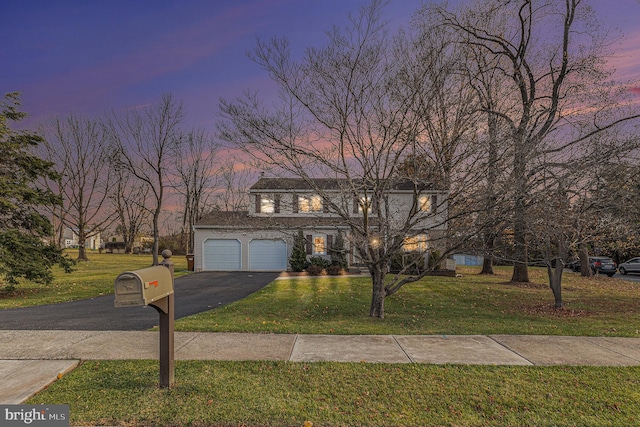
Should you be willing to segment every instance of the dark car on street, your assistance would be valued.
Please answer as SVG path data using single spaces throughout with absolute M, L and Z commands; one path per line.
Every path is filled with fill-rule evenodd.
M 615 262 L 611 258 L 607 257 L 597 257 L 589 256 L 589 264 L 593 273 L 605 274 L 611 278 L 617 271 Z M 579 258 L 567 264 L 567 268 L 568 268 L 575 272 L 580 272 L 581 268 L 581 264 Z M 640 267 L 640 263 L 638 266 Z
M 569 269 L 574 272 L 579 272 L 581 268 L 581 263 L 580 259 L 578 259 L 567 263 L 565 267 Z
M 629 273 L 640 273 L 640 257 L 636 257 L 629 260 L 620 264 L 618 268 L 619 272 L 624 275 L 628 274 Z
M 617 267 L 615 262 L 611 258 L 607 257 L 589 257 L 589 264 L 594 274 L 605 274 L 611 278 L 617 271 Z

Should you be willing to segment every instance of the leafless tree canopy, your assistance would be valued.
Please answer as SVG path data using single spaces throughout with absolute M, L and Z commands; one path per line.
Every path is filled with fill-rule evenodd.
M 612 73 L 605 66 L 607 44 L 587 4 L 579 0 L 537 3 L 525 0 L 507 2 L 488 1 L 454 11 L 439 6 L 428 10 L 438 15 L 442 25 L 456 32 L 459 43 L 477 57 L 470 65 L 471 82 L 483 101 L 483 109 L 489 116 L 489 124 L 506 130 L 505 137 L 509 144 L 512 158 L 509 169 L 512 186 L 510 199 L 513 207 L 512 227 L 514 234 L 514 281 L 528 281 L 528 237 L 533 231 L 531 225 L 535 221 L 529 214 L 539 192 L 560 196 L 566 192 L 553 192 L 547 186 L 551 175 L 559 178 L 551 188 L 563 188 L 569 175 L 587 163 L 596 146 L 601 160 L 612 152 L 602 146 L 606 131 L 638 118 L 638 113 L 618 107 L 620 99 L 615 86 L 607 82 Z M 509 101 L 496 104 L 493 92 Z M 621 148 L 614 140 L 608 144 Z
M 120 168 L 124 169 L 139 181 L 142 185 L 146 186 L 153 201 L 151 208 L 154 240 L 153 249 L 153 259 L 154 265 L 158 264 L 159 230 L 159 221 L 165 199 L 165 190 L 169 187 L 168 174 L 170 165 L 176 161 L 172 156 L 181 142 L 180 127 L 184 117 L 182 104 L 175 101 L 172 95 L 166 93 L 158 104 L 136 110 L 128 110 L 123 115 L 112 114 L 107 128 L 110 138 L 113 158 Z
M 106 149 L 106 137 L 100 122 L 84 118 L 70 116 L 65 119 L 55 119 L 44 128 L 45 142 L 45 158 L 53 163 L 60 178 L 55 182 L 44 183 L 61 197 L 63 205 L 53 208 L 52 213 L 58 225 L 58 238 L 62 238 L 63 226 L 72 229 L 78 236 L 79 251 L 78 260 L 83 261 L 88 260 L 85 248 L 85 241 L 92 236 L 104 230 L 115 218 L 106 208 L 108 201 L 108 190 L 111 183 L 108 156 Z
M 399 181 L 410 179 L 415 185 L 415 199 L 427 189 L 438 189 L 446 193 L 452 189 L 451 180 L 455 177 L 458 183 L 472 175 L 464 172 L 460 166 L 473 162 L 471 151 L 461 149 L 468 142 L 474 119 L 468 113 L 474 109 L 467 93 L 463 99 L 446 98 L 447 91 L 463 91 L 463 79 L 455 75 L 456 65 L 436 55 L 455 51 L 455 46 L 430 34 L 439 43 L 436 47 L 405 33 L 391 38 L 381 17 L 384 5 L 375 1 L 350 18 L 350 26 L 329 30 L 327 44 L 319 48 L 309 48 L 301 61 L 292 60 L 286 38 L 259 42 L 252 58 L 267 71 L 280 88 L 280 103 L 273 109 L 264 107 L 255 93 L 231 101 L 221 100 L 222 116 L 226 119 L 220 126 L 220 137 L 244 149 L 246 153 L 264 164 L 273 173 L 303 178 L 350 227 L 350 243 L 368 266 L 372 277 L 372 293 L 371 316 L 384 317 L 384 298 L 396 292 L 404 285 L 420 278 L 422 274 L 388 276 L 387 271 L 391 257 L 400 251 L 405 237 L 417 229 L 428 230 L 442 227 L 448 218 L 421 214 L 415 209 L 399 219 L 388 199 L 389 193 Z M 408 158 L 431 162 L 440 179 L 435 182 L 413 169 L 405 167 L 402 175 L 398 173 Z M 337 201 L 313 181 L 313 177 L 339 178 L 344 184 L 341 200 Z M 354 199 L 360 200 L 363 216 L 355 218 L 352 213 Z M 442 208 L 451 201 L 444 197 L 438 201 Z M 447 240 L 443 238 L 439 243 L 448 251 Z
M 173 186 L 182 197 L 183 201 L 182 218 L 181 222 L 182 228 L 181 232 L 185 253 L 193 253 L 193 237 L 192 226 L 210 209 L 213 190 L 216 186 L 216 156 L 218 148 L 214 139 L 201 129 L 183 134 L 181 143 L 177 145 L 172 156 L 175 160 L 175 170 L 171 179 Z
M 493 253 L 496 239 L 505 229 L 513 232 L 514 281 L 528 281 L 529 250 L 547 253 L 547 261 L 563 258 L 568 243 L 564 221 L 555 221 L 540 228 L 536 225 L 551 212 L 574 212 L 575 191 L 593 154 L 607 155 L 621 148 L 610 132 L 638 118 L 638 113 L 619 106 L 620 94 L 613 83 L 606 83 L 612 74 L 605 64 L 607 41 L 583 0 L 536 3 L 527 0 L 507 1 L 492 0 L 465 5 L 456 10 L 429 4 L 416 13 L 411 28 L 390 36 L 382 18 L 383 2 L 373 1 L 351 17 L 348 27 L 330 29 L 325 47 L 309 48 L 300 60 L 292 59 L 288 39 L 260 40 L 251 58 L 268 72 L 280 89 L 280 102 L 274 107 L 263 105 L 257 94 L 249 93 L 239 99 L 220 101 L 224 120 L 219 129 L 222 138 L 242 148 L 273 173 L 304 178 L 312 185 L 311 177 L 345 178 L 344 201 L 330 207 L 349 222 L 348 201 L 364 191 L 363 205 L 373 207 L 371 219 L 350 223 L 353 242 L 372 273 L 373 291 L 371 316 L 383 316 L 383 299 L 414 278 L 389 278 L 384 271 L 391 255 L 411 229 L 421 225 L 422 219 L 410 216 L 401 221 L 392 221 L 384 201 L 390 187 L 402 174 L 418 183 L 433 184 L 448 192 L 450 234 L 442 242 L 447 252 L 475 237 L 489 254 Z M 382 250 L 369 244 L 373 235 L 383 238 Z M 546 246 L 533 238 L 544 230 Z M 423 166 L 411 168 L 408 162 L 418 159 Z

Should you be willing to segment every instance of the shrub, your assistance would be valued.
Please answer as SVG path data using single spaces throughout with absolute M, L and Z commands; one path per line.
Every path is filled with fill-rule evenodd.
M 318 256 L 314 256 L 309 259 L 309 264 L 312 266 L 320 266 L 323 270 L 331 265 L 330 261 L 322 257 Z
M 330 275 L 334 276 L 341 275 L 343 269 L 340 265 L 334 264 L 333 264 L 326 268 L 326 271 L 329 276 Z
M 306 269 L 309 265 L 306 256 L 306 240 L 303 234 L 302 230 L 299 230 L 297 236 L 295 237 L 291 255 L 289 261 L 291 268 L 294 272 L 300 272 Z
M 441 256 L 440 251 L 434 249 L 430 252 L 429 257 L 428 264 L 430 269 L 437 271 L 440 269 L 440 265 L 438 262 Z
M 344 269 L 348 268 L 347 256 L 344 244 L 344 238 L 341 231 L 339 230 L 334 243 L 333 247 L 329 249 L 331 260 L 331 264 L 336 265 Z
M 309 275 L 315 276 L 319 276 L 322 272 L 325 269 L 319 265 L 313 264 L 308 267 L 307 267 L 306 271 L 307 271 Z

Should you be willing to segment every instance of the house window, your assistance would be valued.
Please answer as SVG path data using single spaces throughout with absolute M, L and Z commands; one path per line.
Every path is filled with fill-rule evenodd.
M 317 235 L 313 237 L 313 254 L 316 255 L 321 255 L 326 254 L 326 236 L 322 235 Z
M 267 197 L 263 197 L 261 198 L 260 211 L 262 213 L 274 213 L 275 209 L 275 201 L 273 198 Z
M 426 234 L 419 234 L 417 235 L 405 237 L 403 244 L 403 251 L 408 252 L 425 252 L 427 249 L 427 238 Z
M 323 212 L 323 207 L 322 198 L 318 195 L 299 195 L 298 198 L 298 212 L 310 213 Z
M 256 213 L 264 213 L 268 214 L 279 213 L 280 207 L 280 195 L 256 195 Z
M 317 235 L 306 235 L 306 241 L 307 245 L 306 250 L 307 255 L 327 255 L 327 248 L 331 243 L 328 238 L 332 236 L 321 235 L 319 234 Z
M 432 200 L 430 196 L 426 195 L 420 195 L 418 199 L 418 205 L 420 212 L 423 212 L 428 213 L 432 211 Z

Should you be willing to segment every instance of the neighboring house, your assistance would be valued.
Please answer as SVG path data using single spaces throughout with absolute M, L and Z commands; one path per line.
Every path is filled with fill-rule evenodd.
M 468 266 L 482 266 L 484 261 L 484 257 L 480 255 L 462 254 L 454 254 L 453 257 L 457 265 Z
M 63 238 L 62 242 L 63 248 L 77 248 L 79 245 L 79 240 L 78 236 L 77 231 L 67 227 L 63 231 Z M 101 238 L 100 233 L 98 233 L 90 237 L 85 240 L 85 248 L 92 250 L 98 250 L 102 242 Z
M 358 198 L 346 201 L 342 189 L 347 181 L 336 179 L 314 179 L 314 185 L 322 190 L 325 199 L 312 190 L 311 186 L 302 179 L 290 178 L 260 178 L 249 190 L 251 210 L 238 212 L 212 212 L 194 225 L 194 265 L 196 271 L 283 271 L 289 269 L 288 263 L 295 237 L 301 229 L 306 239 L 307 256 L 329 257 L 329 251 L 340 230 L 348 242 L 349 228 L 345 220 L 332 211 L 327 200 L 344 207 L 341 211 L 349 211 L 353 218 L 362 217 L 365 204 Z M 433 220 L 429 232 L 417 230 L 405 239 L 405 251 L 426 251 L 431 233 L 446 230 L 446 193 L 436 190 L 423 191 L 414 205 L 414 185 L 410 181 L 396 185 L 389 193 L 389 204 L 392 208 L 392 214 L 405 219 L 413 208 L 430 213 Z M 359 260 L 348 246 L 350 265 L 357 264 Z
M 131 252 L 135 254 L 144 253 L 150 253 L 152 249 L 150 249 L 153 244 L 153 237 L 141 235 L 137 237 L 132 244 Z M 124 237 L 120 234 L 114 234 L 105 239 L 106 244 L 105 247 L 108 253 L 125 253 Z

